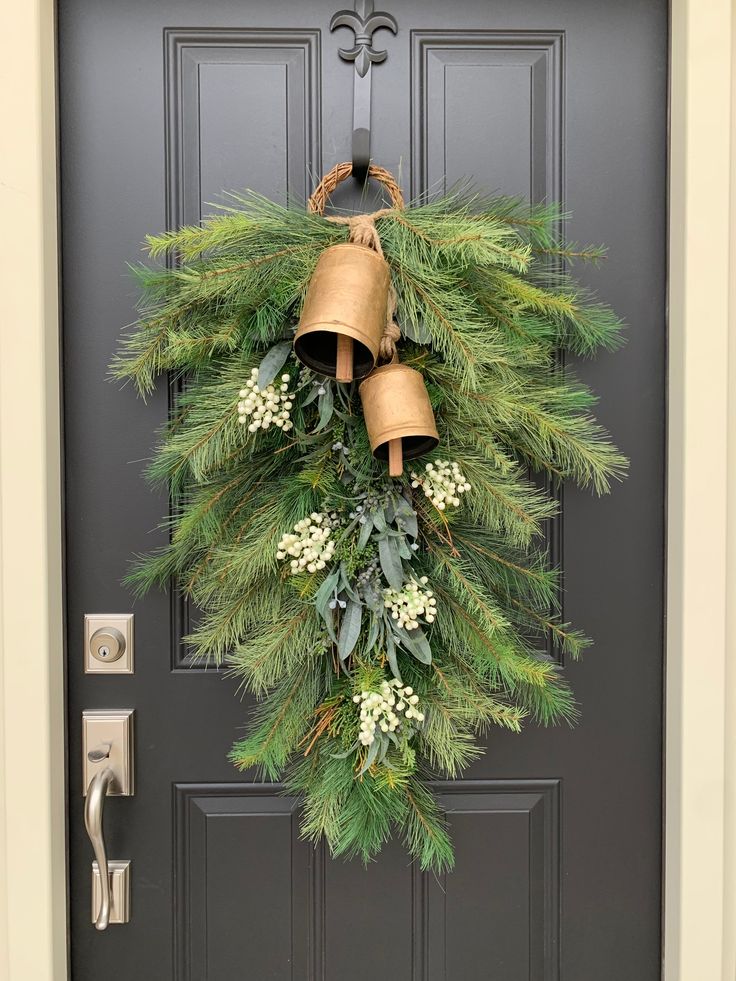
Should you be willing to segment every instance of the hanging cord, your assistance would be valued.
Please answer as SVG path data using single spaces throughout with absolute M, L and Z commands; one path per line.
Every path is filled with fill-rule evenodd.
M 373 249 L 379 256 L 384 257 L 379 235 L 375 224 L 376 220 L 397 210 L 404 210 L 405 204 L 402 193 L 394 177 L 388 170 L 373 164 L 368 167 L 368 177 L 372 177 L 384 186 L 388 192 L 393 206 L 368 213 L 349 216 L 325 216 L 324 211 L 330 196 L 337 186 L 351 175 L 353 167 L 351 162 L 339 163 L 322 178 L 307 202 L 307 212 L 324 216 L 331 223 L 349 226 L 349 242 Z M 379 355 L 381 360 L 389 361 L 397 359 L 396 345 L 401 335 L 400 329 L 395 319 L 397 300 L 394 288 L 391 284 L 389 288 L 386 322 L 380 344 Z

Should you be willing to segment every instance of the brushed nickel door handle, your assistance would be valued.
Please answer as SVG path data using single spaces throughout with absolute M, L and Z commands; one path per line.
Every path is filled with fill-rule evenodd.
M 85 804 L 85 826 L 92 845 L 100 876 L 101 903 L 95 923 L 96 929 L 100 931 L 107 929 L 110 920 L 111 900 L 110 882 L 103 828 L 103 820 L 104 800 L 115 777 L 113 770 L 107 767 L 95 774 L 88 787 Z M 90 751 L 89 757 L 92 761 L 94 751 Z
M 82 718 L 82 754 L 83 770 L 82 789 L 86 798 L 84 812 L 85 827 L 94 852 L 91 883 L 91 920 L 99 931 L 107 930 L 108 925 L 128 923 L 130 918 L 130 860 L 108 860 L 103 827 L 104 802 L 107 796 L 128 797 L 134 793 L 133 764 L 133 709 L 84 710 Z

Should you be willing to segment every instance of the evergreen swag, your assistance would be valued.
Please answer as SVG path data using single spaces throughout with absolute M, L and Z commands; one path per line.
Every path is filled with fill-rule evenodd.
M 181 378 L 184 388 L 149 472 L 168 486 L 173 500 L 169 546 L 139 562 L 129 579 L 139 591 L 174 581 L 205 612 L 190 640 L 195 655 L 225 663 L 258 700 L 247 736 L 233 747 L 231 758 L 240 769 L 255 767 L 304 798 L 303 834 L 315 840 L 324 834 L 333 853 L 372 858 L 396 828 L 423 869 L 440 871 L 453 865 L 452 845 L 428 780 L 456 776 L 482 752 L 475 739 L 494 724 L 518 732 L 526 718 L 545 725 L 575 719 L 574 700 L 557 663 L 544 653 L 548 638 L 575 659 L 589 641 L 555 616 L 558 576 L 544 552 L 543 526 L 557 512 L 555 501 L 527 477 L 530 471 L 606 492 L 626 463 L 591 414 L 594 396 L 555 360 L 558 350 L 583 355 L 619 344 L 621 321 L 562 270 L 572 258 L 596 261 L 602 249 L 567 247 L 558 239 L 560 209 L 505 197 L 483 198 L 460 189 L 408 209 L 385 209 L 375 221 L 397 298 L 401 360 L 423 372 L 442 442 L 428 458 L 408 464 L 405 479 L 391 479 L 370 453 L 356 386 L 317 377 L 291 354 L 293 333 L 311 273 L 324 248 L 347 239 L 348 227 L 304 210 L 290 210 L 254 194 L 235 195 L 219 217 L 147 239 L 148 254 L 167 263 L 135 269 L 144 294 L 141 313 L 112 369 L 146 396 L 161 373 Z

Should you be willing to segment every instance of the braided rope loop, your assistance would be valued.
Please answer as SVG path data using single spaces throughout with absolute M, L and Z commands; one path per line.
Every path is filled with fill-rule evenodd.
M 336 224 L 348 225 L 349 230 L 349 241 L 372 249 L 383 258 L 383 251 L 378 232 L 375 225 L 376 220 L 396 209 L 403 211 L 405 204 L 401 190 L 392 174 L 384 168 L 371 163 L 368 170 L 368 176 L 373 178 L 383 185 L 388 192 L 393 207 L 380 209 L 372 213 L 361 213 L 350 216 L 327 216 L 326 220 Z M 338 185 L 352 174 L 353 166 L 351 162 L 344 162 L 337 165 L 322 178 L 307 202 L 307 209 L 309 213 L 323 216 L 329 197 Z M 390 286 L 388 299 L 386 323 L 380 345 L 380 359 L 387 361 L 397 360 L 396 342 L 401 338 L 400 329 L 395 320 L 397 298 L 394 288 Z
M 338 164 L 323 177 L 308 200 L 307 205 L 308 212 L 323 215 L 329 198 L 338 185 L 352 175 L 353 167 L 350 161 Z M 386 169 L 372 163 L 368 169 L 368 177 L 374 179 L 383 185 L 388 192 L 394 208 L 404 210 L 405 204 L 401 190 L 392 174 Z

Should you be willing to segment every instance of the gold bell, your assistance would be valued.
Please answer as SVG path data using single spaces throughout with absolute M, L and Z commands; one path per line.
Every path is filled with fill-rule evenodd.
M 374 368 L 386 322 L 390 273 L 386 261 L 371 248 L 348 242 L 329 247 L 320 256 L 309 284 L 294 342 L 295 353 L 303 363 L 317 372 L 345 382 L 365 376 Z
M 440 442 L 428 394 L 421 373 L 403 364 L 390 363 L 375 369 L 361 384 L 359 391 L 362 402 L 365 422 L 373 455 L 378 459 L 389 460 L 389 475 L 400 476 L 403 469 L 403 458 L 412 459 L 431 451 Z

